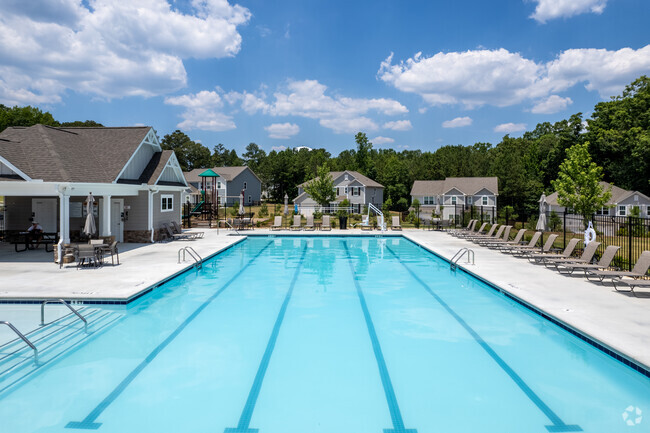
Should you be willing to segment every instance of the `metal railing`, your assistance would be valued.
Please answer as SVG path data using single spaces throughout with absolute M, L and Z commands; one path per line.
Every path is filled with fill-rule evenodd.
M 183 259 L 183 263 L 186 259 L 186 253 L 190 255 L 195 261 L 195 262 L 194 266 L 198 268 L 202 268 L 202 264 L 203 262 L 201 256 L 191 247 L 189 245 L 178 250 L 178 264 L 182 263 L 181 262 L 181 252 L 182 252 Z
M 35 364 L 38 365 L 38 350 L 34 344 L 23 334 L 12 324 L 10 322 L 4 321 L 0 321 L 0 324 L 2 324 L 6 325 L 34 351 L 34 356 Z
M 60 303 L 67 307 L 70 311 L 76 315 L 84 324 L 84 332 L 88 334 L 88 325 L 87 321 L 76 309 L 72 307 L 69 303 L 62 299 L 55 300 L 46 300 L 41 303 L 41 321 L 40 326 L 45 326 L 44 313 L 45 305 L 49 303 Z
M 462 248 L 453 256 L 450 262 L 450 270 L 456 270 L 458 266 L 458 262 L 463 256 L 467 255 L 467 264 L 469 264 L 471 258 L 471 264 L 474 265 L 475 263 L 475 259 L 474 250 L 467 248 Z

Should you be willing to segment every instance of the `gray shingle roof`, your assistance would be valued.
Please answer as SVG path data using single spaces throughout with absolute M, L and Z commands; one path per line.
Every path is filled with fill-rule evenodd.
M 348 170 L 344 171 L 333 171 L 329 173 L 335 181 L 338 177 L 342 176 L 346 172 L 353 178 L 357 180 L 365 186 L 369 187 L 384 188 L 381 184 L 355 171 Z M 312 180 L 301 183 L 303 184 L 298 185 L 299 187 L 303 187 Z M 334 183 L 337 185 L 344 185 L 345 183 L 339 184 Z M 347 183 L 349 183 L 353 180 L 349 180 Z
M 4 130 L 0 135 L 0 155 L 6 159 L 32 179 L 41 179 L 47 182 L 76 182 L 109 183 L 114 181 L 151 128 L 149 127 L 99 128 L 57 128 L 41 125 L 28 127 L 11 127 Z
M 453 189 L 457 189 L 466 195 L 473 195 L 485 188 L 495 195 L 498 195 L 498 177 L 451 177 L 444 180 L 426 181 L 415 181 L 411 191 L 411 196 L 432 196 L 443 195 Z
M 618 203 L 629 197 L 631 195 L 636 193 L 645 198 L 649 199 L 648 197 L 639 192 L 626 190 L 611 184 L 607 182 L 601 181 L 600 184 L 606 191 L 611 186 L 611 199 L 606 203 L 609 205 L 613 205 Z M 549 205 L 560 206 L 558 202 L 558 192 L 554 192 L 546 197 L 546 201 Z
M 225 181 L 231 181 L 241 174 L 244 171 L 250 167 L 244 166 L 234 166 L 232 167 L 216 167 L 210 168 L 215 172 Z M 192 170 L 188 172 L 184 172 L 184 175 L 188 183 L 193 183 L 200 182 L 201 177 L 197 176 L 208 168 L 198 168 Z M 254 172 L 250 171 L 257 177 Z

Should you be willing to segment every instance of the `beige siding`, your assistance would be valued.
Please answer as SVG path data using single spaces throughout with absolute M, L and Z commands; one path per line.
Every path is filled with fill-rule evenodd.
M 138 196 L 130 196 L 124 197 L 124 206 L 130 206 L 128 213 L 128 219 L 124 225 L 124 231 L 147 230 L 148 228 L 148 213 L 147 209 L 148 203 L 148 191 L 140 191 Z M 113 197 L 117 199 L 122 197 Z

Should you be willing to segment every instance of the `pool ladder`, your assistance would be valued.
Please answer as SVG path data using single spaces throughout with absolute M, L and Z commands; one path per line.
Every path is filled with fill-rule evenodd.
M 36 365 L 38 365 L 38 350 L 32 342 L 23 334 L 11 323 L 7 321 L 0 321 L 0 324 L 3 324 L 7 326 L 21 339 L 34 351 L 34 360 Z
M 458 262 L 463 256 L 467 255 L 467 264 L 471 262 L 472 266 L 475 262 L 474 250 L 467 248 L 462 248 L 453 256 L 450 262 L 450 269 L 455 271 L 458 266 Z
M 182 263 L 181 262 L 181 252 L 182 252 L 183 259 L 183 263 L 186 259 L 186 253 L 190 255 L 195 261 L 194 267 L 198 268 L 202 268 L 202 259 L 200 255 L 191 247 L 189 246 L 185 246 L 187 247 L 180 248 L 178 251 L 178 264 Z
M 46 300 L 41 303 L 41 322 L 40 326 L 45 326 L 44 313 L 45 305 L 49 303 L 60 303 L 67 307 L 70 311 L 76 315 L 84 324 L 84 329 L 85 333 L 88 333 L 88 325 L 87 321 L 76 309 L 72 307 L 69 303 L 62 299 L 56 300 Z

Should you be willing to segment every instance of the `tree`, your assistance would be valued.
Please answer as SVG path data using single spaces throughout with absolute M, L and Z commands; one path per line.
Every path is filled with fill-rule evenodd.
M 177 130 L 170 134 L 165 135 L 161 141 L 161 148 L 168 150 L 173 150 L 183 171 L 189 171 L 195 168 L 206 168 L 211 166 L 211 155 L 209 149 L 199 143 L 194 142 L 186 134 L 179 130 Z
M 8 127 L 17 126 L 22 126 L 27 127 L 39 124 L 50 126 L 59 126 L 59 122 L 54 119 L 51 113 L 42 111 L 38 108 L 29 106 L 21 107 L 15 106 L 11 108 L 2 105 L 0 108 L 0 132 L 1 132 Z
M 87 120 L 85 121 L 84 121 L 62 122 L 60 126 L 63 127 L 105 127 L 102 124 L 92 120 Z
M 251 141 L 246 147 L 245 152 L 242 156 L 244 160 L 244 164 L 250 168 L 255 172 L 257 172 L 259 167 L 266 156 L 266 152 L 262 149 L 255 143 Z
M 327 165 L 323 165 L 318 168 L 318 176 L 306 184 L 304 190 L 312 199 L 322 206 L 327 206 L 337 198 L 334 189 L 334 184 L 333 179 L 329 172 Z
M 362 174 L 371 178 L 374 178 L 374 170 L 371 163 L 370 154 L 372 147 L 372 143 L 368 139 L 365 133 L 360 132 L 355 135 L 355 141 L 357 144 L 357 149 L 355 157 L 356 169 Z
M 558 177 L 552 184 L 558 194 L 558 203 L 562 206 L 572 209 L 583 216 L 586 227 L 591 216 L 599 209 L 605 206 L 611 197 L 611 190 L 605 191 L 600 182 L 603 176 L 603 169 L 593 162 L 588 151 L 588 143 L 575 145 L 567 150 L 567 157 L 561 165 Z

